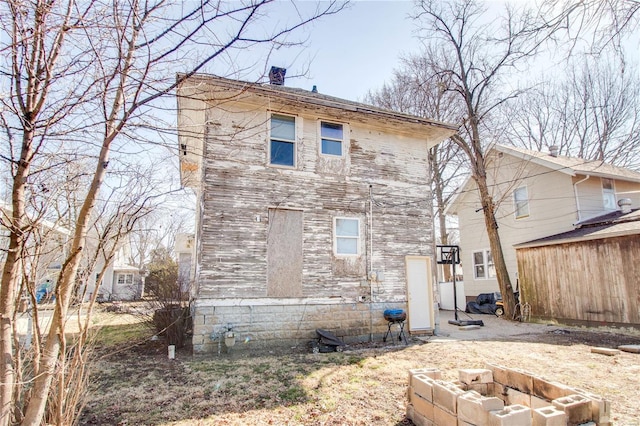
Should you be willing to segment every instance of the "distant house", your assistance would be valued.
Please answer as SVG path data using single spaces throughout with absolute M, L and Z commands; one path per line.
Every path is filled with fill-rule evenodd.
M 144 290 L 144 282 L 142 278 L 140 269 L 136 266 L 128 264 L 131 257 L 130 246 L 127 239 L 125 242 L 120 244 L 112 261 L 107 264 L 103 277 L 96 290 L 96 285 L 99 278 L 99 273 L 105 265 L 105 259 L 99 259 L 94 271 L 94 276 L 89 278 L 85 295 L 85 300 L 89 299 L 95 291 L 98 292 L 97 301 L 109 301 L 138 300 L 143 296 Z M 90 247 L 91 243 L 90 238 L 88 244 Z
M 499 145 L 495 145 L 487 154 L 487 179 L 493 197 L 499 204 L 496 217 L 508 271 L 514 288 L 518 277 L 518 266 L 514 245 L 569 231 L 592 218 L 616 211 L 620 200 L 627 199 L 631 208 L 640 208 L 640 173 L 598 161 L 588 161 L 573 157 L 559 156 L 555 149 L 547 153 Z M 499 291 L 481 206 L 475 183 L 469 178 L 447 209 L 447 214 L 457 215 L 459 224 L 461 255 L 464 271 L 464 290 L 467 298 L 475 298 L 478 294 Z
M 71 233 L 67 228 L 49 220 L 38 218 L 37 222 L 32 222 L 33 228 L 29 231 L 22 256 L 21 266 L 25 268 L 23 272 L 29 281 L 34 291 L 34 295 L 38 303 L 50 300 L 56 285 L 69 241 L 71 237 Z M 0 226 L 0 267 L 4 267 L 6 253 L 9 243 L 9 231 L 4 227 Z M 0 213 L 6 217 L 11 217 L 12 208 L 10 204 L 0 200 Z M 33 220 L 28 215 L 26 220 Z
M 382 313 L 387 308 L 408 310 L 408 327 L 415 333 L 431 332 L 434 324 L 432 281 L 434 255 L 428 149 L 456 132 L 452 126 L 283 85 L 275 78 L 272 84 L 256 84 L 197 74 L 178 86 L 179 152 L 182 184 L 194 188 L 198 196 L 193 257 L 193 347 L 196 352 L 213 350 L 220 330 L 231 329 L 255 343 L 302 343 L 316 337 L 315 329 L 328 329 L 349 342 L 381 337 L 387 326 Z
M 174 250 L 176 255 L 178 267 L 178 278 L 181 290 L 184 294 L 188 294 L 192 283 L 192 275 L 193 255 L 195 247 L 194 234 L 180 233 L 176 235 L 175 248 Z
M 532 317 L 586 325 L 632 326 L 640 329 L 640 213 L 640 209 L 634 209 L 624 206 L 622 211 L 617 211 L 582 222 L 577 229 L 516 245 L 522 301 L 530 304 Z

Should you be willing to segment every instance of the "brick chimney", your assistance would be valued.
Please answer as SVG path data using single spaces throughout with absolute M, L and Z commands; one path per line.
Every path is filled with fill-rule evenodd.
M 287 69 L 283 68 L 272 66 L 270 71 L 269 74 L 269 78 L 270 84 L 275 85 L 280 85 L 280 86 L 284 85 L 286 70 Z

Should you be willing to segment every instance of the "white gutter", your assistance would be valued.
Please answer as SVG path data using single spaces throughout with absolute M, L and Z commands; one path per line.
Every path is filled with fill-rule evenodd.
M 573 184 L 574 190 L 574 194 L 576 202 L 577 214 L 577 223 L 581 222 L 581 215 L 580 204 L 579 200 L 578 193 L 577 185 L 583 182 L 584 182 L 590 178 L 590 175 L 585 175 L 587 176 L 583 179 Z

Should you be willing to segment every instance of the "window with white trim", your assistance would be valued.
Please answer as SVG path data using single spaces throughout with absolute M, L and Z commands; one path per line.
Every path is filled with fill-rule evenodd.
M 120 285 L 125 285 L 133 284 L 133 274 L 128 274 L 120 273 L 119 275 L 118 273 L 117 283 Z
M 518 188 L 513 191 L 514 206 L 515 214 L 516 219 L 527 217 L 529 216 L 528 192 L 526 185 Z
M 616 210 L 616 197 L 615 193 L 614 182 L 612 179 L 602 178 L 603 204 L 605 210 Z
M 360 254 L 360 219 L 356 218 L 340 217 L 336 217 L 334 220 L 334 254 L 339 255 L 354 256 Z
M 321 121 L 320 124 L 321 154 L 336 156 L 343 156 L 343 125 Z
M 490 250 L 479 251 L 473 252 L 472 259 L 473 266 L 474 270 L 474 275 L 475 279 L 487 279 L 496 277 L 495 266 L 493 260 L 492 255 Z
M 274 165 L 295 167 L 296 151 L 296 138 L 295 117 L 275 114 L 271 115 L 270 128 L 269 157 L 269 164 Z

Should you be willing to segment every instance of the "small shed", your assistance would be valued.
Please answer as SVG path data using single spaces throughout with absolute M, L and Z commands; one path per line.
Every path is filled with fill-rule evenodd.
M 640 208 L 627 212 L 617 211 L 583 223 L 575 230 L 516 245 L 521 301 L 531 304 L 531 317 L 571 324 L 618 326 L 640 328 Z

